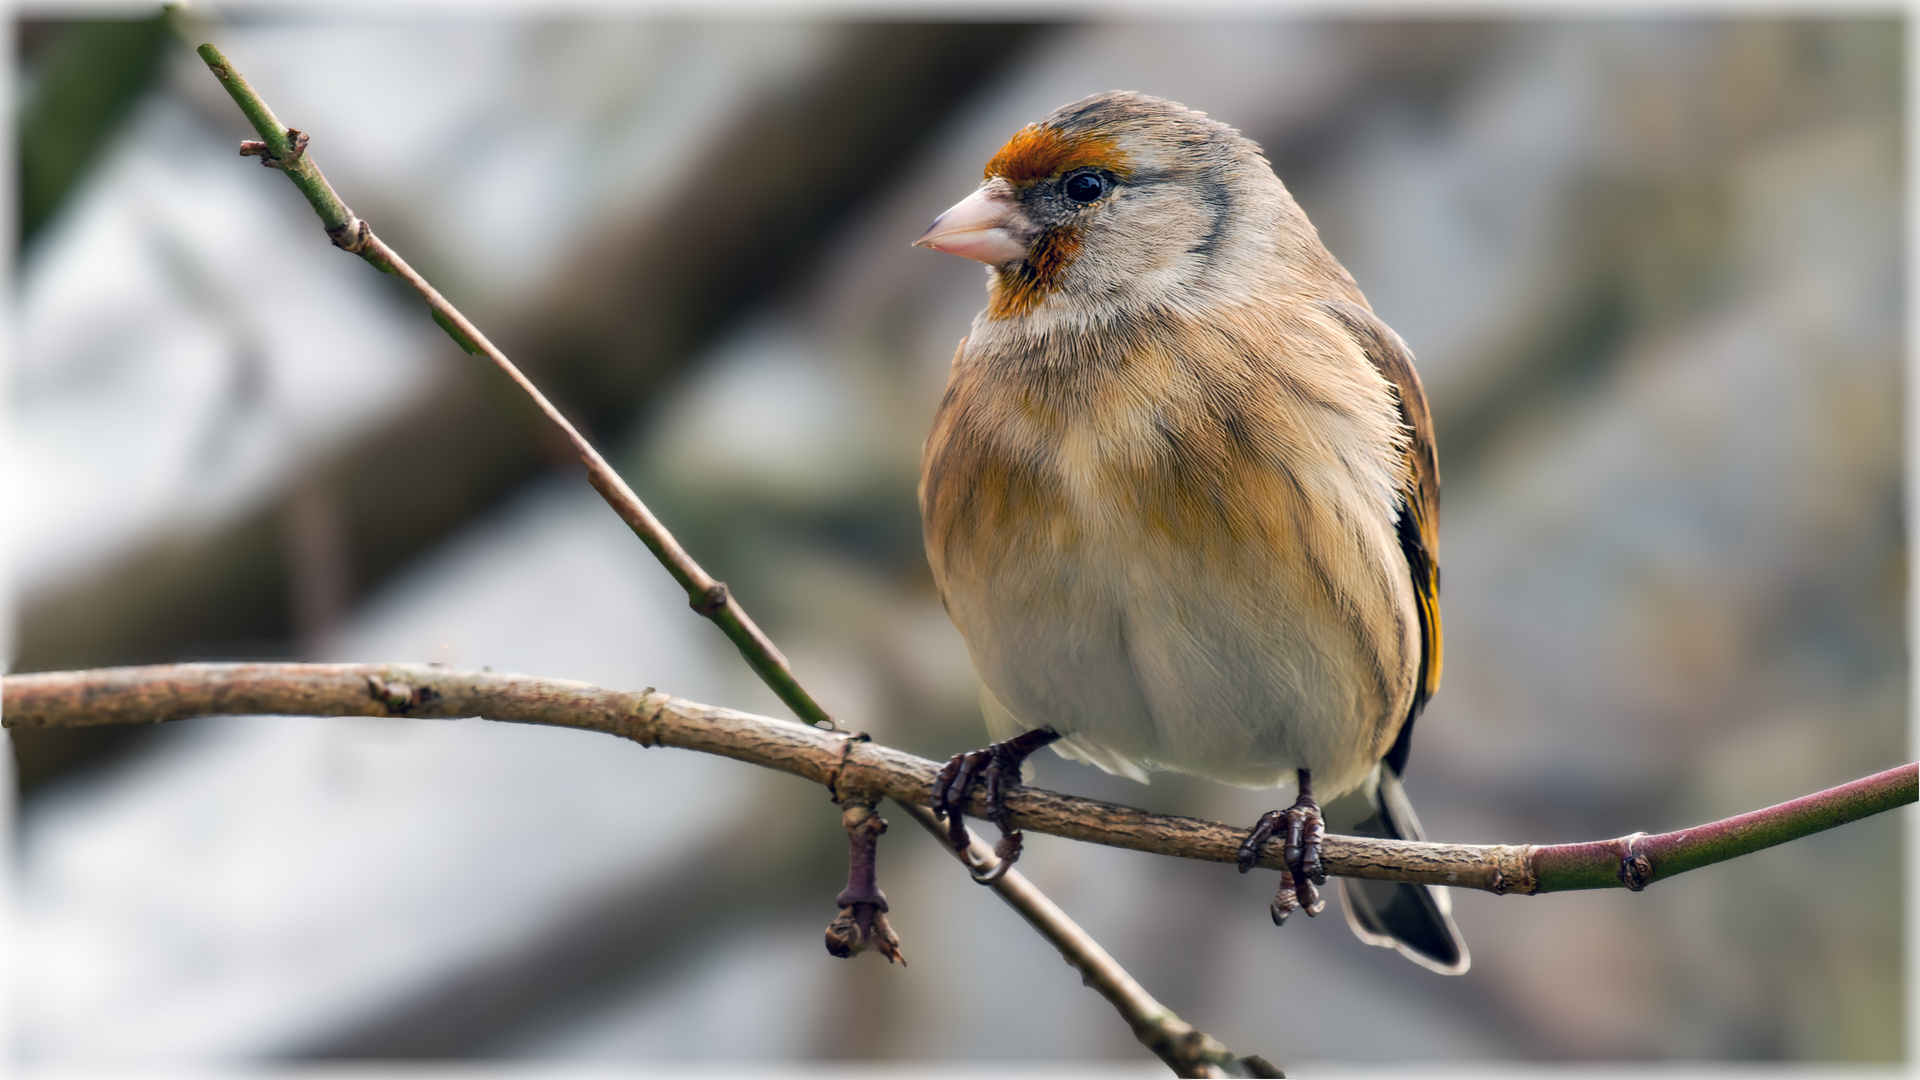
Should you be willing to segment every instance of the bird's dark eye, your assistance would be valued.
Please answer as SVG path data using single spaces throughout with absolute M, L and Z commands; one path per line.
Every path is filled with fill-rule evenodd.
M 1107 183 L 1098 173 L 1084 172 L 1067 177 L 1063 186 L 1064 193 L 1072 200 L 1082 203 L 1091 203 L 1107 192 Z

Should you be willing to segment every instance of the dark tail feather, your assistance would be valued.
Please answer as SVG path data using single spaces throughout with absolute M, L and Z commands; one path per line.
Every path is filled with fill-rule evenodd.
M 1385 881 L 1341 878 L 1339 884 L 1348 923 L 1357 937 L 1369 944 L 1394 948 L 1409 959 L 1440 974 L 1465 974 L 1471 962 L 1467 947 L 1452 919 L 1450 899 L 1446 888 Z M 1369 799 L 1362 793 L 1355 794 L 1370 804 L 1371 815 L 1350 827 L 1353 834 L 1394 839 L 1423 840 L 1424 834 L 1394 770 L 1383 763 L 1378 772 L 1379 780 Z

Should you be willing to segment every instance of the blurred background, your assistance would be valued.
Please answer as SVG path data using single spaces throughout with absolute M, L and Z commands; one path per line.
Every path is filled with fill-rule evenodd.
M 918 453 L 955 346 L 984 297 L 978 266 L 908 246 L 1014 129 L 1087 92 L 1132 87 L 1198 107 L 1259 140 L 1327 242 L 1415 353 L 1435 411 L 1442 469 L 1446 680 L 1417 737 L 1408 785 L 1435 840 L 1552 843 L 1679 828 L 1798 796 L 1908 760 L 1901 400 L 1904 321 L 1903 20 L 1870 18 L 1351 22 L 1299 17 L 1004 25 L 526 15 L 374 17 L 240 8 L 209 32 L 310 147 L 346 200 L 513 355 L 602 446 L 699 560 L 731 585 L 842 724 L 929 758 L 981 744 L 975 678 L 924 567 L 914 495 Z M 816 786 L 728 762 L 575 732 L 464 722 L 219 718 L 133 731 L 14 732 L 13 1037 L 25 1065 L 183 1067 L 412 1059 L 678 1067 L 700 1061 L 1151 1062 L 1112 1012 L 1013 916 L 896 811 L 880 867 L 911 968 L 828 958 L 820 943 L 846 863 L 838 815 Z M 194 659 L 408 660 L 531 672 L 781 714 L 780 707 L 585 484 L 566 452 L 490 366 L 461 354 L 395 281 L 334 250 L 291 185 L 234 154 L 243 121 L 201 64 L 153 20 L 15 22 L 19 208 L 6 456 L 13 671 Z M 1896 1062 L 1905 1056 L 1902 815 L 1886 815 L 1652 888 L 1534 898 L 1454 894 L 1474 970 L 1451 981 L 1354 941 L 1338 916 L 1270 925 L 1272 877 L 1032 837 L 1023 868 L 1178 1013 L 1237 1050 L 1281 1062 L 1754 1060 Z M 1145 788 L 1042 754 L 1041 785 L 1176 812 L 1250 823 L 1274 798 L 1169 776 Z

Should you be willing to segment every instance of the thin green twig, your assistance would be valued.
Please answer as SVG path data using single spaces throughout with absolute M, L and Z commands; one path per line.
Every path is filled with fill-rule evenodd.
M 831 716 L 794 677 L 789 662 L 732 596 L 725 584 L 712 577 L 684 550 L 625 481 L 534 384 L 488 338 L 354 214 L 338 196 L 306 149 L 305 135 L 284 126 L 250 84 L 215 46 L 205 43 L 196 50 L 260 135 L 263 148 L 241 150 L 284 172 L 312 204 L 334 245 L 357 254 L 384 272 L 398 276 L 426 301 L 436 322 L 466 351 L 486 356 L 517 385 L 566 436 L 587 469 L 589 481 L 687 592 L 691 608 L 719 626 L 754 670 L 793 712 L 807 723 L 838 730 Z

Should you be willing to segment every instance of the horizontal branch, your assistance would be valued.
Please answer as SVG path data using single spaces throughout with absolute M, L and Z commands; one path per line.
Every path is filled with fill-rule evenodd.
M 938 764 L 894 749 L 794 723 L 679 699 L 663 693 L 612 691 L 577 682 L 417 665 L 189 664 L 6 676 L 0 683 L 6 727 L 37 728 L 156 722 L 219 714 L 351 715 L 432 718 L 474 717 L 602 731 L 650 746 L 671 746 L 729 757 L 827 785 L 837 796 L 924 806 Z M 1920 765 L 1911 764 L 1763 810 L 1686 830 L 1567 845 L 1461 845 L 1328 836 L 1321 852 L 1328 874 L 1525 894 L 1610 887 L 1642 888 L 1655 881 L 1905 805 L 1920 796 Z M 1116 847 L 1205 861 L 1232 862 L 1246 829 L 1206 820 L 1150 813 L 1121 805 L 1022 787 L 1007 798 L 1013 827 Z M 1283 870 L 1280 842 L 1265 848 L 1257 865 Z M 984 803 L 977 794 L 968 811 L 982 816 Z

